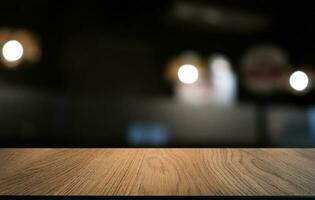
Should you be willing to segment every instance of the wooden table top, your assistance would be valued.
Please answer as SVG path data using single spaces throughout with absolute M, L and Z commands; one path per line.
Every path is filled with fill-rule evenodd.
M 151 148 L 147 149 L 141 148 L 104 148 L 86 149 L 82 148 L 48 149 L 39 148 L 29 149 L 0 149 L 0 195 L 315 195 L 315 149 L 225 149 L 205 149 L 189 148 L 185 149 L 165 148 Z

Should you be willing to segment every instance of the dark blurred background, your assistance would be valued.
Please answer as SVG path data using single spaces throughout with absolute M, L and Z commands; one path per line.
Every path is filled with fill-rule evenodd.
M 314 9 L 311 1 L 222 0 L 130 1 L 63 1 L 31 0 L 25 1 L 12 0 L 1 2 L 0 15 L 0 147 L 156 147 L 315 147 L 315 95 L 314 91 L 315 49 Z

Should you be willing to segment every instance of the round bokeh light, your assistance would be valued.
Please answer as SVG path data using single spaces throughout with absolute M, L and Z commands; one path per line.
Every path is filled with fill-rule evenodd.
M 183 83 L 187 84 L 191 84 L 197 81 L 199 76 L 199 73 L 197 68 L 193 65 L 189 64 L 184 64 L 186 65 L 182 65 L 178 70 L 178 73 L 177 73 L 179 80 Z
M 2 50 L 2 54 L 5 60 L 9 62 L 15 62 L 22 58 L 23 54 L 23 47 L 21 43 L 16 40 L 9 40 L 3 45 Z
M 300 92 L 304 90 L 308 87 L 309 81 L 309 79 L 306 73 L 302 71 L 297 71 L 293 73 L 292 73 L 289 79 L 289 83 L 292 89 L 293 88 L 295 90 Z

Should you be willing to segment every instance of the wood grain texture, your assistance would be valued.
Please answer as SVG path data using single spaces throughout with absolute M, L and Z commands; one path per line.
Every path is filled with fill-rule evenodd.
M 77 149 L 68 148 L 64 149 L 0 149 L 0 195 L 315 195 L 315 149 L 172 149 L 89 149 Z

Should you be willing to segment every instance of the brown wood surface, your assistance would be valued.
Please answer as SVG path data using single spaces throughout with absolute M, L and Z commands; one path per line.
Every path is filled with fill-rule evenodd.
M 127 149 L 113 149 L 107 148 L 91 149 L 73 148 L 59 149 L 43 149 L 0 149 L 0 195 L 7 195 L 315 195 L 315 149 Z

